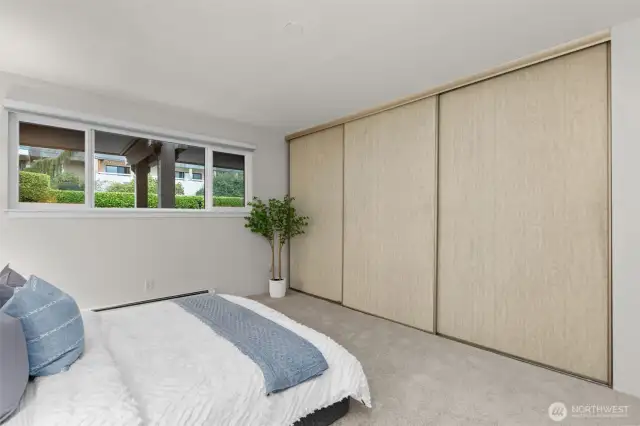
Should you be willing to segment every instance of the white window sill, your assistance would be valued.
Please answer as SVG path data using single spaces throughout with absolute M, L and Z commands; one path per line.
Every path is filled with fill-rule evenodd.
M 216 217 L 221 218 L 242 218 L 248 215 L 251 209 L 247 208 L 225 208 L 222 207 L 212 210 L 155 209 L 112 208 L 76 209 L 7 209 L 5 212 L 9 218 L 86 218 L 90 219 L 101 218 L 212 218 Z

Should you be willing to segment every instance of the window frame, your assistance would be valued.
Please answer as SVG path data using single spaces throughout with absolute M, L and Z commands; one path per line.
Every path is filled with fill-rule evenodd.
M 218 209 L 221 211 L 226 211 L 238 209 L 237 207 L 219 207 L 213 206 L 214 197 L 213 188 L 214 169 L 213 164 L 213 156 L 214 152 L 221 152 L 239 155 L 243 155 L 242 151 L 230 149 L 221 150 L 223 149 L 211 148 L 213 149 L 207 151 L 209 166 L 205 167 L 205 175 L 204 179 L 205 185 L 205 203 L 209 202 L 209 208 Z M 245 209 L 249 212 L 248 204 L 253 200 L 253 196 L 249 182 L 252 178 L 252 174 L 251 174 L 253 166 L 251 155 L 247 156 L 245 154 L 244 161 L 244 186 L 245 191 L 244 195 Z M 209 195 L 207 195 L 207 187 L 209 190 Z
M 66 217 L 88 216 L 131 217 L 141 217 L 145 216 L 162 217 L 201 216 L 244 217 L 250 210 L 248 204 L 253 197 L 252 166 L 252 159 L 255 146 L 249 144 L 208 137 L 112 120 L 106 118 L 83 115 L 40 106 L 5 100 L 4 106 L 7 111 L 9 134 L 8 153 L 9 157 L 8 202 L 8 212 L 14 215 L 40 217 L 51 215 Z M 245 157 L 245 207 L 213 207 L 213 185 L 205 184 L 205 208 L 196 210 L 171 208 L 112 208 L 104 209 L 95 207 L 95 176 L 94 163 L 96 131 L 110 132 L 139 138 L 154 139 L 161 141 L 205 148 L 204 183 L 212 183 L 213 175 L 213 151 L 242 155 Z M 85 204 L 29 203 L 19 202 L 19 126 L 21 122 L 56 127 L 85 132 Z
M 109 174 L 120 175 L 124 176 L 125 175 L 131 175 L 131 170 L 130 166 L 119 166 L 109 165 L 105 165 L 105 170 L 103 173 Z M 110 167 L 116 167 L 114 168 L 119 169 L 121 168 L 125 170 L 128 170 L 128 173 L 110 172 L 106 170 Z

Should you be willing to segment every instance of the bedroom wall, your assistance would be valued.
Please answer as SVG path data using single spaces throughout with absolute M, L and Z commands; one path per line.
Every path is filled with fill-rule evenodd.
M 640 141 L 640 41 L 640 19 L 614 27 L 612 31 L 611 68 L 612 76 L 612 177 L 613 309 L 613 356 L 614 388 L 640 397 L 640 334 L 638 330 L 640 323 L 640 223 Z
M 269 271 L 269 248 L 265 241 L 244 229 L 244 218 L 178 218 L 18 218 L 7 215 L 7 112 L 0 107 L 0 154 L 0 201 L 0 264 L 10 263 L 17 270 L 25 275 L 33 273 L 59 286 L 74 296 L 83 308 L 105 306 L 211 288 L 238 295 L 249 295 L 267 292 Z M 160 105 L 95 94 L 53 85 L 9 74 L 0 73 L 0 102 L 6 98 L 125 121 L 254 144 L 257 148 L 254 154 L 254 194 L 261 197 L 283 196 L 287 190 L 287 146 L 281 131 L 253 126 Z M 145 292 L 145 279 L 154 280 L 154 289 Z

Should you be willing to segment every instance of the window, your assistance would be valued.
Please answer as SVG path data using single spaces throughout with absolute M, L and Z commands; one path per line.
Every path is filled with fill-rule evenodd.
M 245 195 L 245 156 L 241 155 L 224 152 L 215 151 L 212 153 L 213 173 L 213 205 L 223 207 L 244 207 L 246 202 Z
M 180 145 L 176 147 L 176 167 L 180 169 L 180 182 L 176 182 L 176 208 L 185 209 L 204 209 L 206 206 L 203 183 L 190 180 L 185 180 L 185 171 L 195 167 L 200 167 L 204 169 L 206 160 L 206 148 L 198 147 L 187 145 Z
M 123 166 L 105 166 L 103 174 L 98 167 L 95 180 L 95 208 L 167 208 L 199 210 L 205 208 L 204 194 L 197 194 L 202 185 L 184 181 L 185 172 L 180 170 L 190 166 L 180 161 L 187 161 L 204 168 L 206 148 L 165 142 L 152 139 L 140 138 L 129 135 L 95 131 L 95 158 L 97 165 L 102 161 Z M 116 167 L 134 171 L 133 175 L 120 173 L 121 177 L 110 174 L 111 167 Z M 163 179 L 162 176 L 170 176 L 170 179 Z
M 94 131 L 94 163 L 95 167 L 94 180 L 94 208 L 135 208 L 135 176 L 132 172 L 132 168 L 127 156 L 131 147 L 135 144 L 136 138 L 129 135 L 100 131 Z
M 128 167 L 123 166 L 105 165 L 105 173 L 120 174 L 126 175 L 130 174 L 130 168 Z
M 19 159 L 19 174 L 18 197 L 20 203 L 84 204 L 85 158 L 85 132 L 65 128 L 22 122 L 18 126 L 19 147 L 18 151 Z
M 10 208 L 45 210 L 70 208 L 97 209 L 143 209 L 149 212 L 153 209 L 222 211 L 246 206 L 246 194 L 249 189 L 245 177 L 247 164 L 251 164 L 251 149 L 238 144 L 242 149 L 235 147 L 229 148 L 214 145 L 215 141 L 199 142 L 199 138 L 191 137 L 186 142 L 174 137 L 164 138 L 135 131 L 88 124 L 89 120 L 77 122 L 11 111 L 9 107 L 11 154 L 10 166 L 16 172 L 10 175 Z

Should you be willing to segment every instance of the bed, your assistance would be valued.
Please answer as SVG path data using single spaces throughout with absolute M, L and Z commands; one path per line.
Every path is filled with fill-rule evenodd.
M 322 353 L 329 367 L 322 375 L 279 393 L 266 396 L 263 374 L 259 367 L 230 343 L 172 301 L 167 301 L 102 312 L 83 312 L 86 346 L 84 355 L 65 373 L 37 379 L 30 383 L 16 415 L 8 421 L 7 426 L 142 425 L 174 426 L 203 425 L 328 425 L 348 412 L 350 398 L 371 408 L 371 400 L 367 381 L 360 362 L 342 347 L 328 337 L 296 322 L 282 314 L 255 301 L 239 297 L 224 295 L 225 299 L 248 309 L 292 331 L 312 344 Z

